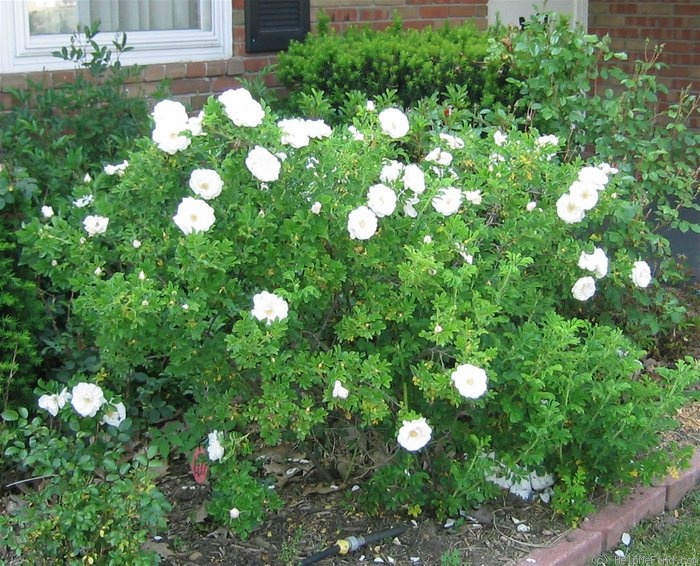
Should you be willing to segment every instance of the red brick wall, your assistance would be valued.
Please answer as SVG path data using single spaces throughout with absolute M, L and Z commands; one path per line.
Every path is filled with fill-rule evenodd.
M 700 0 L 631 1 L 613 0 L 589 0 L 589 31 L 601 35 L 610 34 L 615 49 L 627 51 L 633 59 L 643 55 L 646 37 L 655 43 L 666 44 L 662 60 L 670 66 L 660 73 L 671 91 L 669 98 L 673 100 L 681 89 L 689 85 L 696 95 L 700 89 Z M 209 96 L 239 85 L 240 78 L 256 73 L 274 60 L 274 54 L 260 54 L 248 55 L 245 50 L 244 0 L 233 0 L 233 57 L 225 61 L 215 61 L 147 66 L 132 90 L 152 93 L 162 78 L 170 79 L 172 96 L 198 109 Z M 311 17 L 313 30 L 321 10 L 330 16 L 335 28 L 342 29 L 350 25 L 369 24 L 378 28 L 386 27 L 398 15 L 408 27 L 440 26 L 446 23 L 457 24 L 469 19 L 484 29 L 487 19 L 487 0 L 311 0 Z M 3 91 L 8 87 L 23 87 L 28 77 L 38 81 L 43 73 L 0 75 L 0 104 L 8 105 L 11 97 Z M 48 85 L 71 79 L 71 71 L 48 73 L 44 78 Z
M 230 60 L 187 63 L 177 63 L 147 66 L 133 86 L 132 92 L 154 93 L 161 79 L 170 80 L 172 97 L 181 101 L 195 109 L 200 108 L 209 96 L 238 86 L 241 78 L 254 74 L 275 60 L 274 53 L 248 55 L 245 50 L 244 0 L 231 0 L 233 7 L 233 56 Z M 322 10 L 330 16 L 334 27 L 341 29 L 350 25 L 369 24 L 381 29 L 389 25 L 398 15 L 408 27 L 442 26 L 446 23 L 457 24 L 471 19 L 481 28 L 486 28 L 487 10 L 487 0 L 310 0 L 312 31 Z M 11 96 L 5 92 L 8 87 L 22 88 L 27 83 L 27 79 L 44 80 L 47 86 L 74 76 L 72 71 L 58 71 L 48 73 L 10 74 L 0 75 L 0 104 L 6 107 L 11 103 Z M 268 77 L 268 83 L 275 87 L 274 78 Z
M 645 48 L 653 53 L 654 44 L 664 44 L 661 61 L 669 67 L 660 70 L 657 74 L 669 89 L 667 101 L 671 103 L 677 101 L 681 90 L 690 86 L 691 94 L 700 95 L 700 0 L 667 0 L 663 1 L 639 0 L 633 2 L 620 0 L 589 0 L 589 31 L 598 35 L 610 34 L 613 50 L 628 52 L 630 61 L 644 58 Z M 700 128 L 700 117 L 693 120 L 693 127 Z M 647 48 L 647 38 L 650 42 Z

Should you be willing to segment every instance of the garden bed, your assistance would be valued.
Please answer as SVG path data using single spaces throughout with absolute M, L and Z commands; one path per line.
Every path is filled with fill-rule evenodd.
M 360 507 L 352 504 L 352 485 L 332 492 L 312 470 L 285 485 L 281 493 L 285 503 L 284 509 L 269 518 L 248 540 L 242 540 L 227 529 L 218 527 L 207 519 L 205 507 L 210 495 L 208 485 L 194 482 L 189 463 L 180 458 L 172 463 L 160 482 L 160 487 L 174 507 L 168 518 L 169 530 L 151 541 L 147 546 L 161 554 L 165 566 L 183 566 L 196 564 L 277 565 L 296 565 L 301 560 L 332 545 L 336 540 L 350 536 L 363 536 L 401 525 L 409 527 L 400 537 L 386 539 L 359 549 L 350 556 L 325 559 L 321 564 L 340 565 L 362 562 L 404 565 L 425 565 L 456 566 L 466 564 L 486 566 L 503 566 L 515 564 L 535 550 L 555 545 L 571 531 L 568 525 L 538 498 L 528 503 L 510 495 L 501 497 L 457 520 L 452 526 L 433 520 L 412 520 L 405 515 L 389 514 L 373 518 L 362 512 Z M 662 435 L 662 442 L 693 446 L 700 450 L 700 400 L 686 404 L 675 416 L 679 427 Z M 671 364 L 680 354 L 700 358 L 700 329 L 693 328 L 678 333 L 669 353 L 669 361 L 647 359 L 650 369 L 658 365 Z M 692 292 L 685 296 L 692 312 L 697 313 L 697 294 Z M 606 504 L 607 497 L 603 493 L 593 500 L 598 509 Z M 700 392 L 700 383 L 694 388 Z

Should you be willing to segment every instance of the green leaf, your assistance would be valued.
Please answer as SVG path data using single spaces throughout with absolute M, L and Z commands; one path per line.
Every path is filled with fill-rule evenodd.
M 19 419 L 19 413 L 16 411 L 12 409 L 7 409 L 1 413 L 0 416 L 4 420 L 10 422 L 11 422 L 15 421 Z

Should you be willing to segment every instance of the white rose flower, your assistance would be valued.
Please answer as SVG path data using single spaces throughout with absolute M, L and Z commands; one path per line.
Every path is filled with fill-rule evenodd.
M 526 206 L 526 210 L 529 212 L 533 211 L 536 208 L 537 204 L 535 201 L 530 201 Z
M 647 262 L 643 261 L 635 261 L 630 277 L 635 285 L 640 288 L 646 288 L 650 283 L 652 278 L 651 269 Z
M 54 216 L 54 211 L 52 207 L 50 206 L 42 206 L 41 209 L 41 213 L 43 217 L 48 219 Z
M 410 190 L 417 195 L 422 194 L 425 190 L 425 175 L 421 168 L 416 164 L 409 164 L 405 166 L 403 173 L 403 184 L 405 189 Z
M 310 209 L 312 213 L 317 215 L 321 213 L 322 204 L 318 201 L 317 201 L 312 204 L 311 209 Z
M 585 183 L 594 185 L 598 190 L 604 189 L 609 180 L 607 175 L 600 167 L 586 166 L 579 171 L 578 180 Z
M 429 152 L 424 159 L 429 162 L 433 162 L 443 166 L 449 166 L 453 159 L 453 155 L 449 152 L 445 151 L 438 147 Z
M 367 111 L 372 112 L 374 112 L 376 109 L 374 101 L 370 100 L 367 100 L 366 105 L 365 107 Z
M 114 165 L 105 165 L 103 169 L 106 174 L 111 176 L 116 175 L 120 177 L 123 176 L 125 171 L 129 164 L 128 160 L 124 160 L 124 161 L 118 164 Z
M 380 181 L 383 183 L 391 183 L 397 180 L 404 168 L 403 164 L 395 160 L 385 160 L 382 169 L 380 173 Z
M 71 403 L 76 412 L 83 417 L 94 417 L 103 404 L 107 401 L 102 390 L 98 385 L 82 382 L 73 387 L 71 395 Z
M 100 234 L 102 234 L 106 232 L 109 223 L 109 219 L 105 217 L 101 216 L 93 215 L 89 215 L 84 219 L 83 224 L 84 228 L 90 237 Z
M 236 126 L 251 127 L 256 127 L 261 124 L 265 115 L 264 111 L 260 103 L 253 99 L 249 91 L 243 88 L 225 90 L 218 98 L 218 101 L 223 104 L 225 112 Z
M 140 240 L 136 239 L 135 238 L 132 242 L 132 245 L 134 249 L 137 249 L 141 247 L 142 243 Z
M 308 119 L 304 121 L 304 125 L 306 129 L 308 136 L 315 139 L 320 139 L 328 137 L 332 134 L 332 129 L 321 119 Z
M 56 416 L 58 412 L 66 403 L 70 399 L 71 395 L 65 387 L 59 394 L 52 394 L 50 395 L 46 394 L 39 397 L 38 402 L 39 408 L 48 411 L 52 416 Z
M 466 398 L 476 399 L 482 396 L 487 391 L 487 377 L 486 373 L 483 369 L 471 364 L 462 364 L 457 366 L 451 375 L 451 380 L 460 394 Z
M 208 441 L 207 450 L 208 456 L 211 461 L 220 461 L 223 457 L 224 453 L 224 449 L 220 442 L 220 438 L 219 438 L 221 434 L 217 429 L 208 434 Z
M 114 427 L 118 427 L 126 418 L 126 412 L 125 407 L 123 403 L 119 402 L 120 403 L 112 404 L 111 409 L 106 412 L 105 413 L 102 418 L 102 423 L 107 424 Z
M 272 293 L 266 291 L 262 291 L 253 297 L 253 308 L 252 313 L 253 317 L 260 321 L 265 321 L 268 325 L 276 321 L 284 320 L 288 315 L 288 303 L 282 298 Z
M 601 278 L 606 276 L 608 271 L 609 261 L 607 256 L 601 248 L 596 247 L 591 255 L 584 252 L 581 252 L 578 262 L 578 266 L 583 269 L 593 272 L 596 278 Z
M 334 398 L 347 399 L 349 394 L 349 390 L 343 386 L 339 380 L 336 380 L 334 384 L 332 395 Z
M 430 440 L 432 433 L 432 429 L 427 423 L 425 418 L 420 418 L 409 421 L 404 421 L 398 432 L 397 441 L 403 448 L 409 451 L 416 451 L 424 447 Z
M 187 111 L 182 103 L 170 100 L 162 100 L 155 105 L 152 114 L 156 125 L 167 122 L 170 123 L 178 123 L 185 124 L 188 119 Z
M 92 180 L 91 174 L 87 173 L 84 175 L 83 182 L 86 183 L 90 183 Z
M 569 194 L 571 199 L 574 204 L 585 211 L 590 210 L 598 203 L 598 186 L 588 182 L 574 181 L 569 188 Z
M 215 170 L 207 169 L 196 169 L 191 172 L 189 181 L 189 185 L 193 192 L 204 199 L 209 200 L 217 197 L 221 194 L 223 187 L 223 181 L 220 176 Z
M 240 513 L 239 509 L 235 508 L 230 509 L 229 514 L 231 519 L 234 520 L 238 519 L 240 517 Z
M 598 167 L 605 175 L 609 177 L 611 175 L 617 174 L 619 171 L 618 169 L 612 166 L 608 163 L 604 162 L 600 164 L 599 163 Z
M 439 133 L 439 138 L 446 142 L 449 148 L 453 150 L 462 148 L 465 146 L 465 142 L 462 139 L 452 135 L 444 133 Z
M 178 207 L 177 212 L 173 220 L 183 233 L 187 235 L 198 232 L 205 232 L 211 228 L 215 221 L 214 209 L 202 200 L 189 197 L 184 197 Z
M 466 191 L 464 194 L 465 199 L 472 204 L 476 205 L 480 205 L 482 202 L 482 194 L 480 190 L 476 190 L 472 191 Z
M 507 140 L 507 135 L 498 129 L 493 135 L 494 142 L 496 145 L 501 146 L 505 145 L 505 144 Z
M 577 202 L 572 199 L 570 194 L 566 193 L 559 198 L 556 204 L 558 216 L 566 223 L 571 224 L 580 222 L 585 216 L 585 210 L 579 206 Z
M 376 232 L 378 223 L 376 214 L 366 206 L 361 206 L 349 213 L 347 227 L 351 239 L 366 240 L 372 237 Z
M 256 146 L 249 152 L 245 162 L 246 166 L 251 173 L 260 181 L 265 182 L 271 182 L 279 179 L 281 164 L 277 157 L 273 155 L 270 151 L 260 146 Z
M 91 204 L 94 200 L 94 196 L 92 195 L 87 195 L 80 198 L 73 202 L 74 207 L 79 208 L 83 208 Z
M 352 125 L 348 127 L 348 129 L 352 136 L 353 140 L 359 141 L 363 141 L 365 138 L 364 134 L 359 131 L 354 125 Z
M 186 123 L 186 129 L 190 132 L 192 136 L 199 136 L 203 135 L 203 126 L 204 112 L 200 111 L 197 115 L 189 118 Z
M 576 281 L 571 290 L 573 297 L 580 301 L 586 301 L 595 295 L 596 287 L 594 278 L 590 276 L 580 278 Z
M 381 184 L 375 184 L 369 188 L 367 196 L 368 206 L 379 218 L 391 215 L 395 211 L 397 200 L 397 196 L 393 190 L 385 185 Z
M 182 134 L 186 129 L 186 124 L 176 123 L 174 124 L 166 123 L 155 126 L 151 136 L 152 140 L 160 150 L 171 155 L 184 150 L 190 145 L 191 141 L 190 137 Z
M 395 140 L 404 136 L 408 133 L 410 126 L 408 119 L 402 111 L 396 108 L 389 108 L 380 112 L 378 116 L 382 131 Z
M 303 119 L 294 119 L 286 119 L 278 121 L 277 125 L 282 131 L 280 140 L 282 144 L 289 145 L 295 148 L 299 148 L 307 146 L 310 142 L 310 138 Z
M 449 216 L 456 213 L 459 209 L 462 203 L 463 196 L 461 191 L 455 187 L 448 187 L 440 190 L 438 194 L 432 199 L 432 205 L 436 211 L 445 216 Z
M 425 244 L 429 244 L 433 241 L 431 236 L 430 235 L 426 235 L 425 237 L 424 235 L 423 241 Z
M 414 206 L 419 202 L 419 198 L 413 197 L 408 199 L 407 199 L 404 205 L 403 211 L 405 215 L 412 218 L 416 218 L 418 214 Z
M 555 146 L 559 146 L 559 138 L 555 135 L 540 135 L 535 141 L 536 146 L 540 147 L 544 147 L 550 145 Z

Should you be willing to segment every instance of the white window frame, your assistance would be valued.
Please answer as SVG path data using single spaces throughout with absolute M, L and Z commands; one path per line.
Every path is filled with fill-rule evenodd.
M 562 11 L 558 8 L 564 3 L 571 4 L 571 14 L 567 10 L 566 14 L 571 15 L 571 25 L 581 25 L 586 31 L 588 28 L 588 0 L 569 0 L 565 2 L 561 0 L 488 0 L 488 24 L 493 26 L 500 17 L 501 23 L 519 25 L 514 19 L 522 12 L 532 13 L 534 4 L 543 11 Z
M 152 64 L 226 59 L 232 57 L 233 43 L 232 0 L 200 0 L 211 3 L 211 30 L 187 30 L 135 31 L 127 32 L 127 45 L 135 48 L 121 55 L 120 60 L 123 64 Z M 70 44 L 70 34 L 30 35 L 26 0 L 0 0 L 0 24 L 2 28 L 0 35 L 0 73 L 19 73 L 36 71 L 74 69 L 76 64 L 51 56 L 52 52 Z M 110 46 L 115 33 L 104 31 L 97 36 L 98 43 Z

